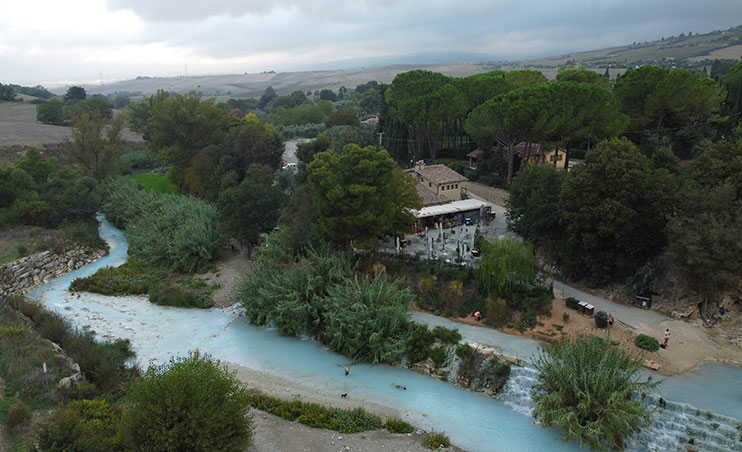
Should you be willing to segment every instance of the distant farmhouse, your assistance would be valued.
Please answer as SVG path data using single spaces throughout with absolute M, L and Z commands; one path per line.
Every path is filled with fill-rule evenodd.
M 516 154 L 520 155 L 523 161 L 535 164 L 550 164 L 560 169 L 564 169 L 567 164 L 567 151 L 559 148 L 548 149 L 544 149 L 540 144 L 531 142 L 520 142 L 513 147 Z M 467 154 L 469 161 L 469 168 L 476 169 L 478 161 L 481 157 L 483 153 L 482 149 L 477 149 Z

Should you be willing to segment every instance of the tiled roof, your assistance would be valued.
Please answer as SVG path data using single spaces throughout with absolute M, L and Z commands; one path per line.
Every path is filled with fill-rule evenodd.
M 530 149 L 528 149 L 528 143 L 524 142 L 520 142 L 514 146 L 514 152 L 518 154 L 525 155 L 531 155 L 540 154 L 540 144 L 531 142 L 530 145 Z M 527 149 L 528 153 L 526 154 Z
M 475 149 L 475 150 L 471 152 L 466 155 L 468 157 L 474 158 L 478 158 L 484 151 L 480 149 Z
M 421 183 L 418 183 L 416 186 L 418 194 L 419 194 L 422 200 L 423 206 L 437 205 L 449 202 L 447 198 L 437 194 Z
M 417 170 L 421 175 L 426 178 L 437 184 L 452 183 L 459 182 L 468 180 L 465 177 L 453 170 L 442 164 L 435 165 L 429 165 Z

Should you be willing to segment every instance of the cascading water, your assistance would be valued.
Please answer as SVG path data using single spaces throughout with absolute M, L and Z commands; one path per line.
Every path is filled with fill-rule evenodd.
M 529 392 L 536 380 L 535 369 L 515 366 L 498 402 L 486 395 L 457 388 L 452 385 L 407 370 L 381 365 L 355 365 L 348 377 L 343 376 L 342 368 L 348 359 L 325 350 L 316 342 L 279 336 L 274 330 L 250 326 L 239 314 L 239 308 L 200 310 L 190 310 L 152 305 L 143 297 L 108 297 L 91 294 L 72 295 L 66 289 L 73 279 L 90 275 L 100 267 L 121 265 L 126 259 L 126 244 L 123 233 L 101 219 L 101 235 L 111 246 L 110 254 L 97 262 L 56 279 L 28 295 L 71 320 L 74 325 L 96 331 L 101 338 L 129 338 L 141 365 L 166 362 L 170 356 L 181 356 L 196 348 L 219 359 L 273 374 L 323 393 L 347 392 L 362 405 L 368 402 L 396 408 L 402 417 L 423 428 L 447 432 L 455 444 L 472 451 L 490 452 L 509 451 L 582 451 L 576 444 L 562 442 L 558 431 L 537 427 L 529 415 L 534 409 Z M 685 405 L 668 402 L 666 410 L 654 410 L 652 427 L 630 440 L 630 450 L 682 450 L 690 437 L 705 450 L 740 450 L 732 435 L 738 421 L 713 414 L 711 419 Z M 520 350 L 519 356 L 530 356 L 539 345 L 520 338 L 505 337 L 502 341 L 511 341 L 508 351 Z M 472 337 L 478 340 L 476 330 L 461 329 L 465 339 Z M 407 386 L 406 392 L 395 389 L 393 383 Z M 453 364 L 446 371 L 454 374 Z M 525 415 L 513 415 L 513 409 Z M 454 362 L 452 354 L 446 361 Z

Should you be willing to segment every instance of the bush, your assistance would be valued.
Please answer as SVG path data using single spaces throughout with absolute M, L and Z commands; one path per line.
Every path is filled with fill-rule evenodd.
M 34 452 L 43 452 L 71 451 L 79 452 L 114 452 L 123 450 L 116 436 L 118 423 L 120 416 L 119 412 L 102 400 L 81 400 L 71 402 L 65 407 L 59 409 L 39 425 L 37 432 L 37 442 Z
M 140 380 L 132 386 L 129 396 L 130 403 L 122 416 L 120 432 L 122 439 L 128 450 L 153 452 L 186 450 L 191 451 L 243 451 L 250 445 L 253 433 L 253 419 L 248 413 L 250 408 L 250 396 L 234 375 L 220 368 L 220 363 L 207 356 L 201 358 L 197 352 L 187 358 L 172 360 L 166 365 L 150 367 Z
M 207 309 L 213 306 L 213 304 L 209 297 L 189 288 L 178 285 L 162 285 L 152 288 L 149 292 L 149 299 L 152 303 L 165 306 L 184 307 L 190 307 Z
M 384 428 L 392 433 L 402 433 L 400 434 L 412 433 L 415 429 L 412 425 L 400 419 L 391 418 L 386 421 Z
M 598 311 L 595 315 L 595 323 L 597 328 L 606 328 L 608 325 L 608 315 L 606 312 L 602 311 Z
M 296 421 L 315 428 L 323 428 L 346 433 L 353 433 L 381 429 L 381 420 L 378 416 L 368 413 L 363 408 L 347 409 L 329 408 L 313 403 L 304 403 L 297 400 L 287 401 L 252 391 L 249 395 L 249 403 L 253 408 L 270 413 L 291 421 Z
M 565 312 L 564 311 L 562 317 L 564 322 L 568 322 L 570 318 L 570 317 L 569 313 Z
M 8 421 L 8 425 L 13 428 L 27 423 L 31 418 L 31 411 L 28 406 L 24 403 L 19 401 L 11 405 L 8 409 L 7 417 Z
M 450 447 L 450 438 L 442 432 L 432 432 L 424 435 L 421 439 L 421 445 L 429 449 L 433 450 L 437 450 L 443 447 Z
M 647 419 L 647 406 L 639 400 L 632 399 L 632 394 L 646 392 L 656 387 L 659 382 L 640 379 L 638 375 L 642 367 L 642 359 L 633 357 L 625 348 L 614 346 L 609 336 L 606 340 L 593 336 L 579 336 L 574 342 L 567 340 L 553 346 L 534 363 L 539 373 L 538 382 L 534 388 L 533 399 L 537 405 L 534 414 L 544 427 L 555 426 L 564 432 L 566 440 L 573 439 L 594 449 L 623 449 L 623 440 L 640 429 Z
M 572 297 L 568 297 L 565 301 L 566 306 L 571 309 L 576 310 L 578 309 L 579 305 L 579 300 L 576 299 Z
M 150 282 L 150 280 L 137 260 L 130 260 L 119 267 L 109 267 L 101 268 L 92 275 L 85 278 L 79 278 L 74 280 L 70 286 L 70 291 L 81 291 L 97 293 L 110 296 L 118 296 L 147 294 Z
M 635 339 L 635 345 L 639 348 L 647 350 L 653 352 L 657 351 L 659 349 L 659 345 L 658 341 L 654 338 L 648 335 L 644 334 L 639 334 Z
M 442 326 L 438 325 L 433 328 L 432 332 L 433 336 L 439 340 L 443 343 L 456 344 L 460 341 L 462 337 L 458 330 L 454 328 L 446 328 Z
M 445 361 L 447 356 L 448 348 L 446 347 L 436 347 L 431 349 L 430 357 L 437 367 L 441 366 Z

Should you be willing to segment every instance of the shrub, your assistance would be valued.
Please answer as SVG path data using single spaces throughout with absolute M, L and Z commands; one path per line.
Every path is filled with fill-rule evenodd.
M 253 408 L 270 413 L 291 421 L 296 421 L 315 428 L 323 428 L 338 431 L 342 433 L 353 433 L 381 429 L 381 420 L 378 416 L 368 413 L 363 408 L 347 409 L 329 408 L 313 403 L 304 403 L 298 400 L 288 401 L 266 395 L 252 390 L 248 395 L 250 404 Z
M 510 320 L 512 313 L 507 307 L 505 300 L 501 299 L 495 299 L 491 297 L 488 297 L 486 303 L 486 322 L 494 326 L 500 326 L 506 323 Z
M 470 348 L 470 345 L 466 343 L 461 343 L 456 346 L 456 355 L 460 358 L 464 358 L 467 354 Z
M 102 400 L 82 400 L 70 402 L 66 407 L 59 409 L 37 427 L 37 443 L 34 449 L 37 452 L 74 451 L 85 452 L 114 452 L 123 450 L 116 436 L 118 423 L 120 416 L 119 412 Z
M 433 336 L 439 340 L 443 343 L 454 344 L 458 343 L 462 337 L 458 330 L 454 328 L 446 328 L 442 326 L 438 325 L 433 328 L 432 332 Z
M 234 375 L 220 368 L 220 363 L 207 356 L 201 358 L 197 352 L 186 358 L 174 360 L 165 365 L 150 367 L 140 380 L 132 385 L 129 396 L 130 403 L 122 416 L 120 432 L 122 439 L 128 450 L 149 452 L 186 450 L 193 451 L 244 451 L 251 442 L 253 431 L 253 420 L 249 414 L 250 396 Z
M 74 280 L 70 286 L 71 291 L 83 291 L 97 293 L 111 296 L 134 295 L 147 294 L 150 283 L 150 279 L 144 271 L 138 261 L 131 260 L 118 267 L 109 267 L 101 268 L 92 275 L 85 278 L 79 278 Z
M 400 419 L 391 418 L 386 421 L 384 428 L 392 433 L 402 433 L 400 434 L 412 433 L 415 429 L 412 425 Z
M 579 305 L 579 300 L 576 299 L 572 297 L 568 297 L 565 301 L 566 306 L 571 309 L 576 310 L 578 309 Z
M 594 336 L 580 336 L 574 341 L 565 340 L 553 346 L 534 363 L 539 373 L 538 382 L 534 388 L 533 399 L 537 405 L 533 415 L 546 427 L 555 426 L 562 430 L 567 440 L 573 439 L 594 449 L 623 449 L 623 439 L 638 431 L 647 419 L 647 406 L 640 401 L 632 399 L 632 394 L 651 391 L 659 382 L 637 378 L 642 366 L 642 359 L 633 357 L 625 348 L 613 346 L 610 336 L 605 340 Z
M 482 380 L 483 378 L 483 385 L 490 388 L 497 393 L 504 387 L 510 374 L 510 365 L 503 359 L 494 357 L 483 371 Z
M 152 303 L 165 306 L 184 307 L 191 307 L 207 309 L 213 305 L 209 297 L 199 293 L 187 287 L 173 284 L 167 285 L 153 287 L 149 292 L 149 299 Z
M 421 445 L 429 449 L 433 450 L 437 450 L 443 447 L 450 447 L 450 438 L 442 432 L 432 432 L 426 434 L 422 436 L 421 441 Z
M 595 315 L 595 321 L 596 327 L 601 328 L 606 328 L 608 325 L 608 315 L 606 312 L 602 311 L 598 311 Z
M 436 347 L 431 349 L 430 357 L 436 366 L 441 366 L 445 362 L 447 355 L 447 351 L 448 351 L 447 347 Z
M 569 313 L 565 312 L 564 311 L 562 317 L 564 322 L 568 322 L 570 318 L 570 317 Z
M 654 338 L 648 335 L 644 334 L 639 334 L 635 339 L 635 345 L 639 348 L 647 350 L 653 352 L 657 351 L 659 349 L 659 345 L 658 341 Z
M 13 428 L 27 423 L 31 418 L 31 411 L 28 406 L 24 403 L 19 401 L 11 405 L 8 409 L 7 417 L 8 421 L 8 425 Z

